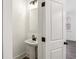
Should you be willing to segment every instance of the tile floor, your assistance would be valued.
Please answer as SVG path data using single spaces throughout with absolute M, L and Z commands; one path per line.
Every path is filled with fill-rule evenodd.
M 67 40 L 68 43 L 67 48 L 67 59 L 76 59 L 76 42 L 75 41 L 71 41 Z

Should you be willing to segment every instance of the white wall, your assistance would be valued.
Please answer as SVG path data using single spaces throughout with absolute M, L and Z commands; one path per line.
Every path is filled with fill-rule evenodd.
M 12 47 L 13 49 L 12 42 L 12 0 L 3 0 L 3 59 L 13 59 L 13 50 Z
M 38 9 L 36 8 L 37 6 L 36 7 L 34 6 L 34 8 L 36 8 L 36 9 L 34 9 L 36 11 L 35 14 L 33 13 L 31 14 L 32 16 L 30 17 L 30 12 L 32 11 L 29 9 L 32 8 L 29 6 L 28 2 L 26 2 L 26 0 L 14 0 L 12 1 L 13 4 L 12 4 L 13 6 L 12 6 L 12 15 L 13 15 L 13 57 L 16 58 L 19 56 L 22 55 L 22 54 L 27 53 L 28 56 L 28 47 L 26 46 L 26 43 L 24 43 L 24 41 L 32 37 L 33 32 L 36 36 L 39 36 L 37 35 L 37 30 L 38 30 L 38 17 L 36 17 L 38 14 L 36 10 Z M 30 19 L 32 17 L 33 18 L 35 16 L 36 18 L 33 19 Z M 32 23 L 32 20 L 35 21 L 35 23 Z M 32 25 L 30 26 L 30 25 Z M 36 16 L 35 15 L 36 15 Z M 30 22 L 31 22 L 31 23 Z M 31 29 L 30 29 L 31 28 Z M 33 30 L 34 29 L 34 30 Z M 32 30 L 33 30 L 33 31 Z
M 32 4 L 28 4 L 27 7 L 27 8 L 29 11 L 28 10 L 29 23 L 29 31 L 27 35 L 28 39 L 33 37 L 32 36 L 34 33 L 37 38 L 38 34 L 38 3 L 37 3 L 33 5 Z
M 67 16 L 66 21 L 68 17 L 69 20 L 68 21 L 70 25 L 71 28 L 68 30 L 67 31 L 67 40 L 71 40 L 75 41 L 76 39 L 76 0 L 66 0 L 66 18 Z
M 27 12 L 28 10 L 26 7 L 26 1 L 24 0 L 13 0 L 12 3 L 13 7 L 12 5 L 12 11 L 13 19 L 12 23 L 13 21 L 13 57 L 16 58 L 20 56 L 21 55 L 26 53 L 26 47 L 24 42 L 27 38 L 26 33 L 27 35 L 29 24 L 29 22 L 27 21 L 29 21 Z

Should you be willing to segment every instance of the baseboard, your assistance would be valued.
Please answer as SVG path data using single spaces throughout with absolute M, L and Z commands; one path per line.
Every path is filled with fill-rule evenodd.
M 20 54 L 13 58 L 14 59 L 22 59 L 27 55 L 26 52 L 24 52 Z

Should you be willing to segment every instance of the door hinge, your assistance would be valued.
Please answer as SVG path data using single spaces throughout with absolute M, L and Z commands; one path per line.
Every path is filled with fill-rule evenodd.
M 45 42 L 45 37 L 42 37 L 42 42 Z
M 45 7 L 45 2 L 42 2 L 41 6 L 44 7 Z

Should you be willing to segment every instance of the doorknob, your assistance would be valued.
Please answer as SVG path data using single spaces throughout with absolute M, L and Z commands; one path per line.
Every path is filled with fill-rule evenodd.
M 68 42 L 64 42 L 64 45 L 68 45 Z
M 42 37 L 42 42 L 45 42 L 45 37 Z

